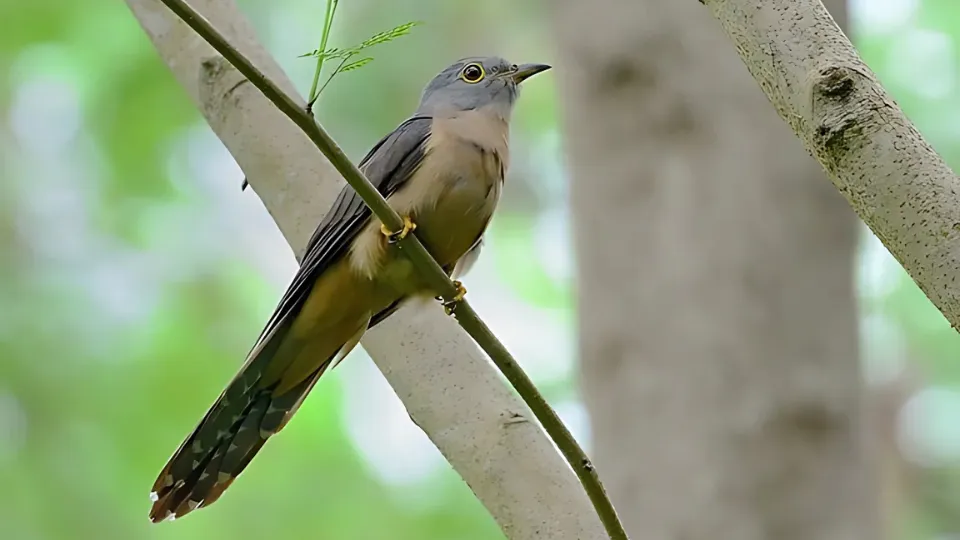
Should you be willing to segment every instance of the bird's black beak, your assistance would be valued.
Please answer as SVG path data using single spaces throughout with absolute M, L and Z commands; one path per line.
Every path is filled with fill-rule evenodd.
M 551 66 L 544 64 L 529 63 L 519 65 L 517 70 L 510 75 L 514 83 L 518 84 L 535 75 L 544 71 L 551 69 Z

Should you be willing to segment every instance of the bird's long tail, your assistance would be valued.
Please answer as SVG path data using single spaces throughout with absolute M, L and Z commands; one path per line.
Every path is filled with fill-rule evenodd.
M 207 506 L 215 502 L 245 468 L 269 437 L 280 431 L 296 411 L 322 374 L 349 352 L 359 340 L 367 326 L 368 317 L 357 331 L 335 332 L 309 340 L 295 337 L 299 332 L 290 328 L 298 323 L 294 321 L 282 323 L 253 350 L 247 362 L 209 410 L 191 435 L 187 437 L 160 473 L 152 489 L 150 519 L 154 522 L 181 517 L 197 508 Z M 314 354 L 321 357 L 305 363 L 304 358 Z

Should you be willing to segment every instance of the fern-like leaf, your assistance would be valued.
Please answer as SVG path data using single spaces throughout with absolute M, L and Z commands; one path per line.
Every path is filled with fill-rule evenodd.
M 352 47 L 344 48 L 332 48 L 322 51 L 318 49 L 298 56 L 302 58 L 307 57 L 320 58 L 321 56 L 324 60 L 339 59 L 347 59 L 371 47 L 392 41 L 405 35 L 409 34 L 414 27 L 423 24 L 419 21 L 413 21 L 396 26 L 389 30 L 377 33 L 363 41 L 359 44 Z
M 375 34 L 362 42 L 356 47 L 357 52 L 376 45 L 383 44 L 408 34 L 416 26 L 423 24 L 419 21 L 412 21 L 397 26 L 389 30 Z
M 336 48 L 331 48 L 324 51 L 315 50 L 298 56 L 301 58 L 305 57 L 322 58 L 325 60 L 334 59 L 341 59 L 356 54 L 353 48 L 344 49 Z
M 358 69 L 364 66 L 373 61 L 373 57 L 366 57 L 346 64 L 341 67 L 337 72 L 341 73 Z
M 416 26 L 423 24 L 419 21 L 412 21 L 397 26 L 389 30 L 377 33 L 353 47 L 341 48 L 331 48 L 323 50 L 318 49 L 298 56 L 301 57 L 312 57 L 318 59 L 318 67 L 315 75 L 314 88 L 320 73 L 322 61 L 333 60 L 339 60 L 339 64 L 330 74 L 311 99 L 311 104 L 338 74 L 358 69 L 373 61 L 373 57 L 365 57 L 351 61 L 356 56 L 370 47 L 386 43 L 408 34 Z

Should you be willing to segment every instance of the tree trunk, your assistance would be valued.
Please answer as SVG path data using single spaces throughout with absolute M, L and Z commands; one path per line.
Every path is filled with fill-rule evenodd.
M 855 216 L 770 106 L 708 11 L 695 0 L 556 0 L 554 12 L 567 149 L 572 169 L 572 200 L 579 271 L 579 320 L 582 391 L 592 421 L 594 461 L 632 537 L 646 539 L 818 540 L 876 538 L 876 515 L 864 445 L 853 267 L 857 233 Z M 833 13 L 843 20 L 845 6 L 834 0 Z

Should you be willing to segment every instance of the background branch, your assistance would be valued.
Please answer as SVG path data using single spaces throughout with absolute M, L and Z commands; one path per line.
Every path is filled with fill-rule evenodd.
M 781 116 L 789 124 L 852 207 L 956 330 L 960 325 L 960 285 L 955 281 L 960 267 L 960 181 L 919 132 L 877 80 L 819 0 L 708 0 L 704 1 L 733 42 L 744 63 Z
M 436 305 L 421 309 L 410 305 L 366 335 L 362 343 L 403 402 L 414 421 L 425 431 L 490 512 L 509 538 L 601 538 L 605 536 L 587 498 L 549 441 L 534 423 L 515 421 L 527 413 L 522 403 L 509 391 L 469 339 Z M 239 164 L 293 248 L 301 254 L 308 237 L 338 190 L 337 175 L 311 142 L 252 86 L 243 84 L 244 79 L 157 0 L 127 0 L 129 5 L 161 54 Z M 196 8 L 221 29 L 231 42 L 288 95 L 296 95 L 289 80 L 257 43 L 252 30 L 231 2 L 197 1 Z M 324 182 L 323 190 L 304 180 L 317 178 Z

